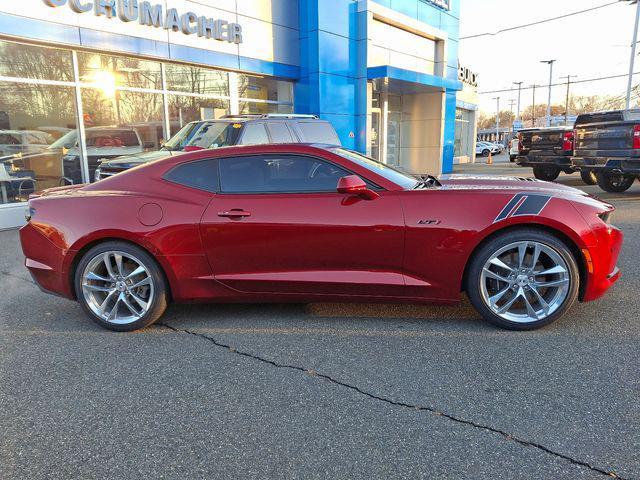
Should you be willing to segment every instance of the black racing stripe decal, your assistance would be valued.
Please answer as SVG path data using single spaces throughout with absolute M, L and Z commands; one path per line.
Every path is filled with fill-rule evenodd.
M 516 209 L 512 216 L 539 215 L 546 205 L 550 201 L 551 197 L 547 195 L 539 195 L 528 195 L 526 201 Z
M 498 215 L 494 221 L 494 223 L 514 216 L 535 215 L 539 215 L 546 206 L 552 197 L 548 195 L 523 193 L 520 193 L 515 195 L 507 204 Z
M 494 223 L 504 219 L 508 218 L 517 204 L 521 201 L 525 194 L 520 193 L 515 195 L 507 204 L 499 214 L 494 221 Z

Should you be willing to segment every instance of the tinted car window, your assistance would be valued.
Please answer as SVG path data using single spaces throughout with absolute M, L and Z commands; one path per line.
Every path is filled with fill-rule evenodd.
M 246 123 L 243 129 L 243 134 L 241 143 L 244 145 L 267 144 L 269 143 L 269 141 L 265 127 L 262 123 Z
M 88 131 L 87 136 L 86 143 L 88 147 L 120 147 L 139 146 L 140 142 L 134 130 L 118 130 L 114 131 L 106 130 L 95 130 L 93 131 Z
M 175 183 L 194 188 L 211 192 L 217 192 L 219 185 L 217 160 L 203 160 L 188 163 L 177 166 L 165 175 L 165 179 Z
M 257 156 L 235 157 L 219 159 L 221 192 L 230 193 L 283 193 L 308 192 L 335 192 L 339 178 L 351 173 L 331 163 L 316 158 L 290 155 L 263 155 Z
M 271 123 L 267 124 L 267 128 L 271 137 L 272 143 L 290 143 L 294 142 L 291 134 L 287 126 L 283 123 Z
M 340 145 L 340 142 L 336 134 L 331 125 L 325 122 L 313 121 L 315 122 L 298 122 L 298 127 L 302 136 L 302 141 L 306 143 L 319 143 L 333 145 Z

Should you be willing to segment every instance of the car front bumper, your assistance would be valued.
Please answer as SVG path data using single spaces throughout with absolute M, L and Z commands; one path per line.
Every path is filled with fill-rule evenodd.
M 582 298 L 583 301 L 593 301 L 603 296 L 609 289 L 620 277 L 621 273 L 617 265 L 618 258 L 623 241 L 623 235 L 622 231 L 614 227 L 608 225 L 594 231 L 597 241 L 595 246 L 582 250 L 587 271 L 586 277 L 587 281 Z

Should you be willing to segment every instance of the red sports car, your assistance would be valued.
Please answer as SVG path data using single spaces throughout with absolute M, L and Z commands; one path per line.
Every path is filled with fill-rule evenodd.
M 623 233 L 608 223 L 613 207 L 570 187 L 525 178 L 468 176 L 414 177 L 342 148 L 306 145 L 263 145 L 200 151 L 159 160 L 93 184 L 50 189 L 32 196 L 29 205 L 29 222 L 19 231 L 28 269 L 43 290 L 79 301 L 89 316 L 99 324 L 112 330 L 127 331 L 149 326 L 161 316 L 169 302 L 407 302 L 456 304 L 464 291 L 484 318 L 502 327 L 520 330 L 542 327 L 561 317 L 576 300 L 589 301 L 601 297 L 620 276 L 616 264 Z

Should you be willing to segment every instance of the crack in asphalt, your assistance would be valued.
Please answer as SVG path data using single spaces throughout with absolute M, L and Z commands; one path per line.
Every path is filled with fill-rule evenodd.
M 180 329 L 165 323 L 157 323 L 158 326 L 164 327 L 176 333 L 183 333 L 202 338 L 219 347 L 227 349 L 232 353 L 276 367 L 293 370 L 317 377 L 339 386 L 349 389 L 369 398 L 395 406 L 418 411 L 425 411 L 457 423 L 500 435 L 506 439 L 527 447 L 531 447 L 569 462 L 574 465 L 583 467 L 603 475 L 624 480 L 628 480 L 611 471 L 607 471 L 601 468 L 592 465 L 585 461 L 579 460 L 553 450 L 538 443 L 520 438 L 500 429 L 455 416 L 429 406 L 410 404 L 389 399 L 366 391 L 356 386 L 338 380 L 326 374 L 295 365 L 284 364 L 250 353 L 238 350 L 233 346 L 221 342 L 205 334 L 186 329 Z

